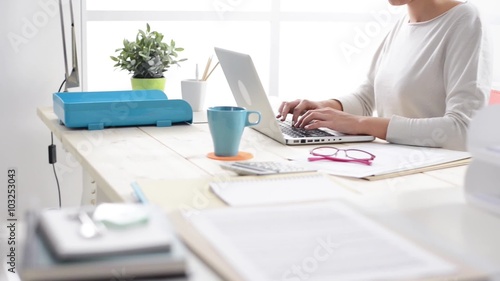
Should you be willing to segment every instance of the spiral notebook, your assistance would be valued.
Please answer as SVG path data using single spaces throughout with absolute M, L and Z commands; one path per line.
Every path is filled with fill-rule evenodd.
M 229 205 L 234 206 L 244 206 L 272 204 L 302 202 L 311 201 L 342 198 L 350 192 L 334 182 L 326 175 L 319 173 L 302 173 L 300 174 L 292 175 L 254 176 L 236 177 L 226 180 L 214 181 L 210 183 L 210 189 L 225 202 Z

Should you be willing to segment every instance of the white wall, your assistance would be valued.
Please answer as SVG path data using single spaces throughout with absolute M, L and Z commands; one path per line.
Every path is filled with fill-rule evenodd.
M 36 115 L 36 107 L 52 105 L 51 96 L 58 88 L 64 77 L 62 54 L 62 45 L 57 0 L 39 0 L 33 1 L 1 0 L 0 5 L 0 57 L 0 114 L 1 172 L 0 197 L 0 251 L 1 255 L 0 280 L 4 277 L 2 271 L 5 257 L 6 239 L 7 191 L 7 169 L 12 167 L 17 168 L 17 217 L 21 218 L 28 207 L 46 208 L 58 206 L 57 190 L 52 168 L 48 163 L 47 147 L 50 143 L 50 132 Z M 80 171 L 73 166 L 62 173 L 61 167 L 70 167 L 64 161 L 66 157 L 61 145 L 58 142 L 58 162 L 56 166 L 60 171 L 63 207 L 79 203 L 81 193 Z

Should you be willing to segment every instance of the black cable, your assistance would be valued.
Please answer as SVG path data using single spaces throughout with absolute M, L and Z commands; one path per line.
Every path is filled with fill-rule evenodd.
M 61 193 L 60 186 L 57 174 L 55 167 L 56 159 L 56 146 L 54 145 L 53 132 L 51 132 L 51 143 L 48 150 L 49 152 L 49 164 L 52 164 L 54 174 L 57 186 L 58 193 L 59 207 L 60 209 L 62 206 Z M 63 87 L 66 82 L 66 79 L 64 79 L 60 86 L 57 92 L 61 92 L 61 91 Z
M 62 206 L 61 199 L 61 193 L 60 186 L 57 174 L 55 167 L 55 161 L 50 161 L 48 162 L 53 162 L 52 165 L 55 178 L 57 186 L 58 192 L 59 208 L 63 207 Z M 53 134 L 51 131 L 51 147 L 53 147 L 55 152 L 55 146 L 53 143 Z M 50 156 L 49 157 L 50 159 Z
M 66 79 L 64 79 L 60 86 L 58 90 L 58 92 L 61 92 L 62 88 L 66 81 Z

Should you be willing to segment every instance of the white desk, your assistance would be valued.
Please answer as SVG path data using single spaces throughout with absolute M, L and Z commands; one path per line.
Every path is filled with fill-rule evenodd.
M 170 127 L 138 127 L 116 128 L 94 131 L 68 129 L 60 124 L 51 108 L 38 108 L 38 114 L 41 119 L 61 142 L 66 150 L 73 155 L 82 166 L 85 173 L 89 175 L 98 187 L 98 191 L 103 193 L 103 201 L 123 202 L 132 200 L 130 184 L 135 181 L 167 180 L 184 178 L 188 179 L 203 177 L 235 175 L 220 168 L 217 161 L 207 158 L 206 154 L 212 151 L 212 141 L 206 124 L 181 125 Z M 368 181 L 355 179 L 334 178 L 340 183 L 362 194 L 380 194 L 390 192 L 404 192 L 410 190 L 425 188 L 459 188 L 461 181 L 456 181 L 450 174 L 459 173 L 458 179 L 463 176 L 464 167 L 439 171 L 432 173 L 423 173 L 384 180 L 374 181 Z M 264 161 L 269 160 L 282 160 L 297 151 L 310 149 L 306 147 L 295 147 L 285 146 L 251 129 L 245 129 L 241 144 L 241 150 L 251 152 L 256 159 Z
M 65 149 L 71 153 L 81 164 L 84 171 L 89 177 L 88 181 L 94 182 L 103 201 L 124 202 L 133 201 L 130 183 L 136 181 L 158 196 L 151 196 L 154 203 L 159 203 L 168 210 L 184 206 L 219 207 L 225 205 L 206 189 L 198 184 L 214 176 L 227 176 L 233 174 L 220 168 L 217 161 L 207 158 L 206 154 L 212 151 L 212 144 L 207 124 L 180 125 L 169 127 L 138 127 L 105 129 L 100 131 L 70 130 L 60 125 L 51 108 L 40 108 L 37 113 L 41 119 L 62 143 Z M 500 219 L 471 208 L 464 203 L 461 188 L 466 167 L 458 167 L 376 181 L 369 181 L 336 177 L 331 178 L 352 192 L 350 200 L 374 212 L 391 212 L 411 219 L 413 226 L 423 229 L 439 241 L 443 241 L 458 252 L 478 256 L 494 264 L 500 264 Z M 250 129 L 245 129 L 240 149 L 250 152 L 259 160 L 281 160 L 294 151 L 308 148 L 284 146 Z M 196 202 L 196 192 L 210 198 L 209 203 Z M 167 189 L 169 193 L 168 198 L 160 196 Z

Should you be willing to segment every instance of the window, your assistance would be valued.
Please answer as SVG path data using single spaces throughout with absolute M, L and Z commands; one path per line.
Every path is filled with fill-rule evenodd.
M 372 0 L 343 1 L 335 5 L 329 0 L 194 0 L 189 1 L 173 0 L 106 0 L 108 1 L 88 0 L 82 2 L 83 17 L 84 77 L 84 91 L 130 89 L 129 74 L 115 69 L 109 56 L 115 54 L 114 50 L 120 47 L 124 38 L 133 39 L 138 29 L 144 29 L 148 22 L 153 29 L 163 32 L 167 39 L 173 38 L 178 45 L 186 49 L 179 55 L 189 59 L 178 68 L 173 66 L 166 74 L 167 82 L 165 93 L 171 98 L 180 98 L 180 80 L 194 77 L 197 63 L 202 69 L 209 56 L 214 55 L 213 46 L 249 53 L 253 59 L 268 95 L 284 100 L 299 98 L 322 99 L 339 96 L 354 90 L 364 77 L 376 48 L 393 23 L 405 12 L 404 8 L 393 7 L 385 0 L 376 1 Z M 234 103 L 231 93 L 220 67 L 210 77 L 207 92 L 207 106 Z M 495 11 L 492 0 L 475 0 L 475 4 L 486 11 Z M 488 19 L 492 26 L 492 32 L 500 32 L 500 23 L 497 17 L 488 14 Z M 500 54 L 498 41 L 496 52 Z M 500 69 L 495 69 L 497 77 Z

